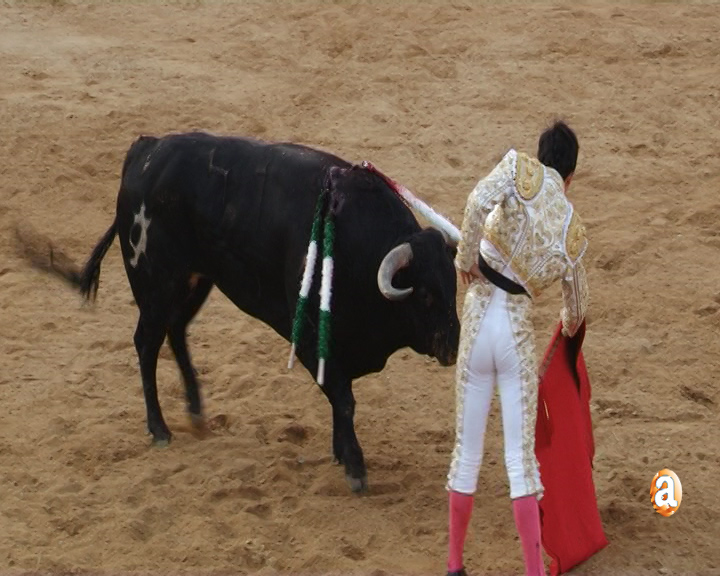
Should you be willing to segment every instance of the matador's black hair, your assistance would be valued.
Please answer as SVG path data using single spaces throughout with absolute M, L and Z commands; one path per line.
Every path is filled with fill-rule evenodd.
M 553 125 L 544 131 L 539 138 L 538 149 L 538 160 L 543 164 L 556 170 L 564 180 L 566 178 L 575 171 L 579 149 L 578 139 L 572 129 L 564 121 L 556 121 Z

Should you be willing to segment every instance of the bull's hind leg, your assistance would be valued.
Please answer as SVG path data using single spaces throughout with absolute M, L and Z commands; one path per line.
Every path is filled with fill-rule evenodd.
M 193 246 L 182 225 L 182 218 L 170 207 L 163 207 L 162 202 L 156 206 L 156 213 L 143 202 L 133 210 L 119 206 L 118 231 L 126 271 L 134 297 L 140 311 L 140 317 L 134 339 L 139 360 L 147 417 L 147 426 L 155 445 L 164 445 L 170 442 L 172 436 L 164 420 L 158 399 L 156 374 L 159 351 L 167 334 L 186 384 L 188 402 L 192 411 L 199 414 L 201 410 L 197 382 L 190 360 L 185 339 L 185 329 L 206 298 L 211 287 L 205 279 L 194 280 L 188 265 Z
M 194 427 L 199 430 L 204 430 L 204 421 L 202 405 L 196 373 L 193 367 L 187 344 L 186 332 L 188 325 L 205 302 L 213 286 L 212 282 L 205 278 L 196 278 L 190 280 L 186 297 L 179 301 L 173 310 L 170 319 L 168 330 L 168 338 L 170 346 L 173 351 L 185 385 L 188 410 Z
M 169 307 L 166 302 L 157 302 L 158 306 L 148 305 L 142 306 L 139 320 L 134 339 L 139 361 L 147 413 L 147 422 L 148 430 L 153 438 L 153 443 L 157 445 L 165 445 L 170 442 L 171 434 L 163 418 L 158 399 L 157 389 L 156 374 L 158 355 L 166 334 L 169 314 Z

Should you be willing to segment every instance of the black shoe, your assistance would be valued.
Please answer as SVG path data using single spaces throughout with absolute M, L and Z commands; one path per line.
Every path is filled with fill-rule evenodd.
M 468 576 L 466 571 L 465 568 L 461 568 L 463 569 L 457 571 L 447 572 L 447 576 Z

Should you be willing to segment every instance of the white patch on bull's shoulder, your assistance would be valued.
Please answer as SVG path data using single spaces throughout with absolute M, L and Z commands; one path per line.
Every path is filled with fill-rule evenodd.
M 134 252 L 134 256 L 129 261 L 130 265 L 134 268 L 137 266 L 140 256 L 145 253 L 147 246 L 147 232 L 150 225 L 151 219 L 146 217 L 144 202 L 140 207 L 140 211 L 134 215 L 134 220 L 130 230 L 136 225 L 140 225 L 140 236 L 136 245 L 134 244 L 130 234 L 128 241 Z

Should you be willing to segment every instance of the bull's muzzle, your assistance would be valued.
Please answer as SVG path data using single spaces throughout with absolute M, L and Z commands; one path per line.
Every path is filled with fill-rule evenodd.
M 447 367 L 455 365 L 457 358 L 457 352 L 452 350 L 446 351 L 438 355 L 438 361 L 442 366 Z
M 455 365 L 457 358 L 459 337 L 454 337 L 456 333 L 452 332 L 449 334 L 437 334 L 434 340 L 433 346 L 434 356 L 442 366 L 448 367 Z

